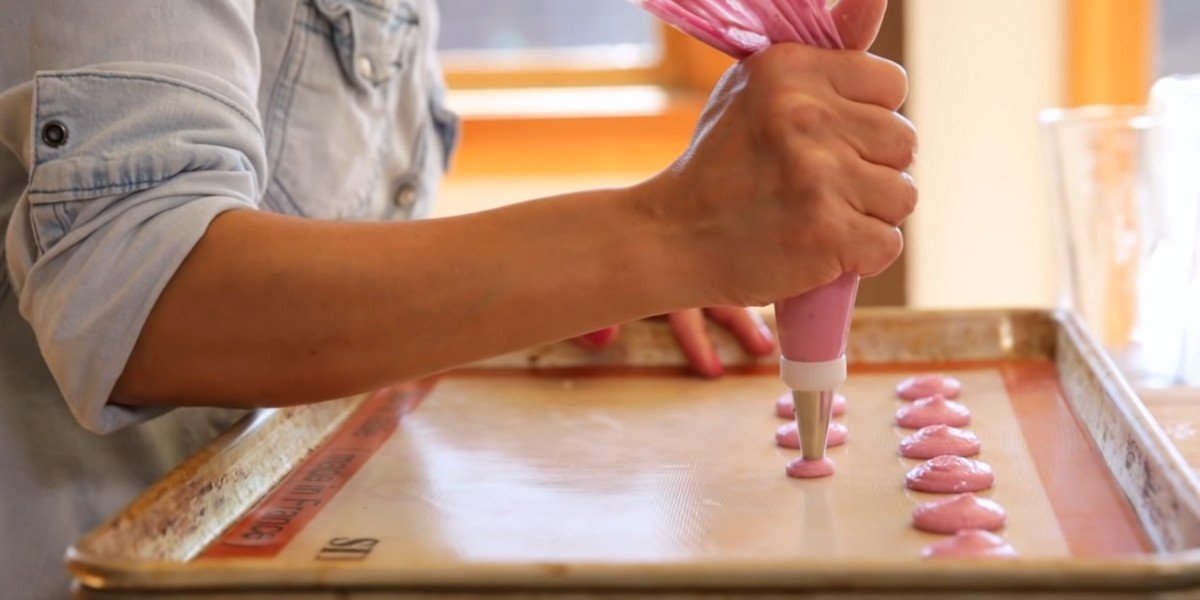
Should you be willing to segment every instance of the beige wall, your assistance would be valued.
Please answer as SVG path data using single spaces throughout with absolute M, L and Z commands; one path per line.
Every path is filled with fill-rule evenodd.
M 1040 109 L 1063 104 L 1065 88 L 1066 1 L 1060 0 L 911 0 L 906 3 L 906 61 L 913 79 L 908 112 L 920 132 L 920 150 L 914 173 L 920 185 L 922 201 L 908 228 L 909 260 L 909 301 L 914 308 L 1051 305 L 1056 299 L 1058 254 L 1053 238 L 1052 207 L 1036 116 Z

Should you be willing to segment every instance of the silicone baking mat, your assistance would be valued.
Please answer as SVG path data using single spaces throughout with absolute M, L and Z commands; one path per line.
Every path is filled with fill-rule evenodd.
M 1000 533 L 1026 558 L 1126 556 L 1150 551 L 1148 542 L 1105 465 L 1062 398 L 1053 362 L 1035 360 L 960 364 L 881 366 L 854 369 L 841 390 L 848 398 L 849 443 L 829 451 L 839 470 L 833 478 L 803 481 L 785 477 L 784 465 L 799 453 L 774 445 L 774 430 L 785 421 L 773 415 L 773 400 L 785 391 L 774 369 L 754 368 L 708 382 L 663 369 L 594 368 L 540 372 L 480 370 L 456 373 L 371 399 L 325 444 L 201 554 L 199 561 L 252 558 L 290 563 L 349 562 L 404 568 L 514 564 L 636 564 L 699 565 L 851 559 L 918 562 L 922 548 L 943 537 L 911 529 L 909 517 L 915 504 L 938 496 L 905 490 L 903 474 L 922 461 L 900 458 L 895 446 L 908 431 L 894 426 L 895 384 L 905 376 L 933 369 L 953 374 L 963 382 L 962 402 L 974 413 L 970 428 L 983 440 L 981 458 L 995 468 L 997 484 L 982 494 L 1008 509 L 1008 525 Z

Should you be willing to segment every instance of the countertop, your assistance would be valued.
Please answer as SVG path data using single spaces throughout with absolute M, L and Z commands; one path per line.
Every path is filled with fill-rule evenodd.
M 1181 387 L 1179 388 L 1147 389 L 1138 389 L 1138 394 L 1152 414 L 1187 459 L 1193 470 L 1200 469 L 1200 387 Z

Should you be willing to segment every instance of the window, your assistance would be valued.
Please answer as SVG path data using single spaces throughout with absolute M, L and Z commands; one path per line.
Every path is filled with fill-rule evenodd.
M 663 78 L 664 39 L 662 26 L 647 13 L 623 0 L 493 0 L 483 3 L 478 0 L 441 0 L 442 30 L 439 46 L 452 88 L 473 88 L 644 84 L 659 84 Z
M 439 0 L 442 20 L 439 54 L 451 89 L 450 104 L 466 121 L 466 134 L 456 162 L 456 174 L 585 172 L 590 173 L 633 172 L 644 174 L 660 169 L 685 148 L 710 88 L 733 60 L 665 25 L 625 0 Z
M 1196 31 L 1200 30 L 1200 4 L 1193 0 L 1160 0 L 1157 24 L 1159 34 L 1157 42 L 1156 78 L 1173 74 L 1193 74 L 1200 73 L 1200 37 L 1196 36 Z
M 646 12 L 624 0 L 440 0 L 442 19 L 440 54 L 451 87 L 458 90 L 491 88 L 644 85 L 707 91 L 729 63 L 722 55 L 658 22 Z
M 594 0 L 491 0 L 484 4 L 477 0 L 441 0 L 442 32 L 439 46 L 445 60 L 481 62 L 492 68 L 518 68 L 530 62 L 550 62 L 575 67 L 580 65 L 613 68 L 643 67 L 658 62 L 661 48 L 657 24 L 650 15 L 628 3 L 612 0 L 601 2 Z
M 1200 38 L 1194 34 L 1200 26 L 1200 3 L 1195 0 L 1071 0 L 1070 99 L 1071 105 L 1100 104 L 1144 103 L 1152 83 L 1159 78 L 1174 74 L 1200 74 Z
M 1094 104 L 1136 104 L 1144 102 L 1152 79 L 1153 25 L 1156 2 L 1152 0 L 1072 0 L 1068 3 L 1069 11 L 1068 52 L 1068 105 L 1075 106 Z

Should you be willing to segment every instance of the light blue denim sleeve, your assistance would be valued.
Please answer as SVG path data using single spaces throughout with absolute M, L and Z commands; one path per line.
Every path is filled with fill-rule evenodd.
M 150 2 L 143 0 L 108 0 L 101 2 L 38 0 L 32 14 L 28 47 L 13 50 L 28 53 L 30 80 L 0 92 L 0 116 L 7 120 L 4 136 L 25 164 L 30 180 L 15 206 L 6 237 L 6 257 L 22 315 L 33 325 L 43 356 L 76 418 L 90 430 L 106 433 L 159 413 L 109 402 L 113 387 L 159 294 L 215 216 L 230 209 L 255 208 L 267 180 L 264 141 L 256 104 L 260 70 L 252 1 Z

